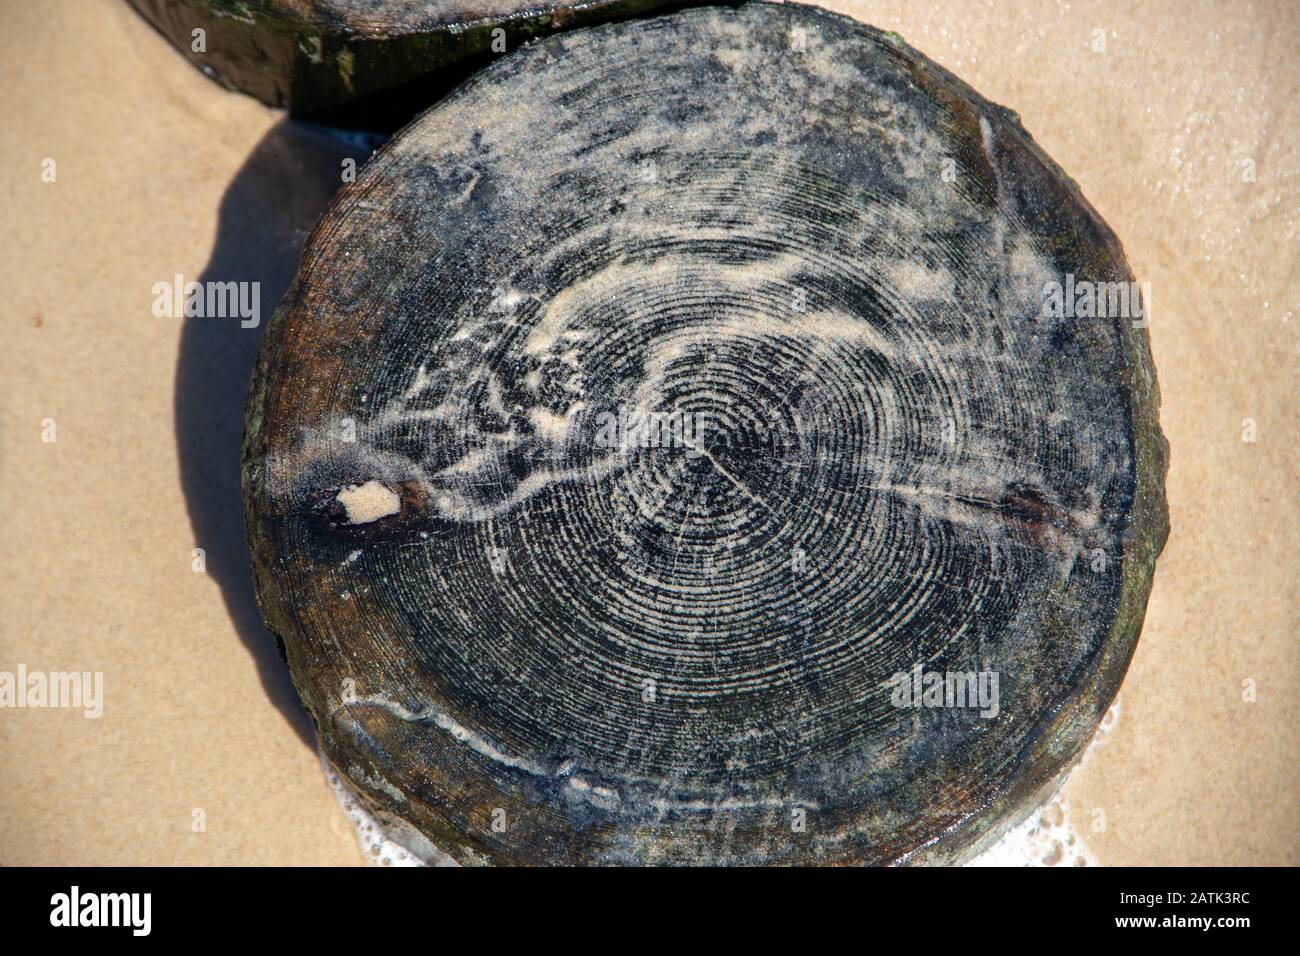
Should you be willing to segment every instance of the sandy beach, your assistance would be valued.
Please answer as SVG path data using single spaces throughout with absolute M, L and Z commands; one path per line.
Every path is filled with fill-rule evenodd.
M 1 528 L 0 670 L 102 673 L 102 715 L 68 707 L 0 710 L 0 864 L 363 864 L 367 858 L 321 769 L 310 725 L 254 604 L 239 496 L 239 445 L 246 386 L 262 328 L 155 314 L 153 286 L 177 276 L 259 282 L 266 317 L 294 275 L 299 247 L 337 186 L 344 159 L 365 160 L 365 148 L 299 123 L 204 78 L 121 0 L 5 1 L 0 47 L 4 229 L 0 257 L 5 345 L 0 351 L 0 489 L 9 509 Z M 1168 486 L 1172 532 L 1159 563 L 1144 630 L 1104 741 L 1069 779 L 1061 798 L 1093 861 L 1107 865 L 1300 864 L 1300 645 L 1296 403 L 1300 284 L 1300 27 L 1293 3 L 935 2 L 829 2 L 824 5 L 896 33 L 993 100 L 1010 108 L 1121 237 L 1135 275 L 1153 291 L 1151 338 L 1171 456 Z M 1047 842 L 1036 851 L 1049 862 L 1074 862 Z

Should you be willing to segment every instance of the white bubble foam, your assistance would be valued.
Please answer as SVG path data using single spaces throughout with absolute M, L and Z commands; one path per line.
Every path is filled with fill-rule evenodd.
M 1069 803 L 1063 798 L 1064 782 L 1044 805 L 966 865 L 977 867 L 1013 866 L 1020 867 L 1098 866 L 1102 863 L 1087 846 L 1080 833 L 1072 823 Z M 1071 773 L 1086 765 L 1096 751 L 1104 747 L 1120 716 L 1120 701 L 1117 697 L 1103 718 L 1082 757 Z
M 419 867 L 428 865 L 425 861 L 394 841 L 387 835 L 383 826 L 362 807 L 323 754 L 319 754 L 322 766 L 329 784 L 342 809 L 354 828 L 359 842 L 368 863 L 375 866 L 410 867 Z

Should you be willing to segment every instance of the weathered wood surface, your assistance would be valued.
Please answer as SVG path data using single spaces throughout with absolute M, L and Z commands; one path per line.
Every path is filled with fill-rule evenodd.
M 676 0 L 128 0 L 132 5 L 200 69 L 227 87 L 250 94 L 266 104 L 308 114 L 331 111 L 326 120 L 378 129 L 395 129 L 496 54 L 552 32 L 629 17 L 671 4 Z M 196 51 L 194 30 L 203 30 L 202 49 Z M 349 111 L 335 109 L 353 103 Z
M 1014 118 L 892 36 L 814 8 L 753 3 L 737 9 L 704 9 L 553 37 L 494 64 L 387 145 L 340 196 L 306 246 L 299 276 L 267 332 L 250 398 L 244 459 L 247 517 L 260 600 L 331 760 L 372 808 L 416 845 L 434 844 L 464 863 L 943 863 L 964 857 L 1030 810 L 1076 760 L 1120 684 L 1139 634 L 1156 557 L 1168 533 L 1157 385 L 1141 320 L 1044 316 L 1043 289 L 1050 282 L 1131 280 L 1119 241 Z M 892 677 L 922 672 L 998 674 L 997 716 L 962 706 L 898 707 Z M 695 415 L 649 448 L 619 409 Z

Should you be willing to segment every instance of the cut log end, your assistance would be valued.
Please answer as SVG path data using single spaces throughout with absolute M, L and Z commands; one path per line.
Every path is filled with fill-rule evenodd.
M 373 810 L 465 863 L 887 863 L 959 860 L 1027 812 L 1076 760 L 1118 688 L 1137 639 L 1156 558 L 1167 531 L 1155 380 L 1142 315 L 1062 316 L 1045 304 L 1054 283 L 1130 283 L 1120 243 L 1011 116 L 893 37 L 815 8 L 750 3 L 737 9 L 705 9 L 556 36 L 499 61 L 392 140 L 344 191 L 307 246 L 298 280 L 267 331 L 248 409 L 245 500 L 259 599 L 333 764 Z

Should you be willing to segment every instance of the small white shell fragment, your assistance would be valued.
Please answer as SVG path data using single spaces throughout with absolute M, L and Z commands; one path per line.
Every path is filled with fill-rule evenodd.
M 401 505 L 400 496 L 378 480 L 371 480 L 359 485 L 350 485 L 341 490 L 336 497 L 336 501 L 344 508 L 346 515 L 346 523 L 352 525 L 367 524 L 399 512 Z

